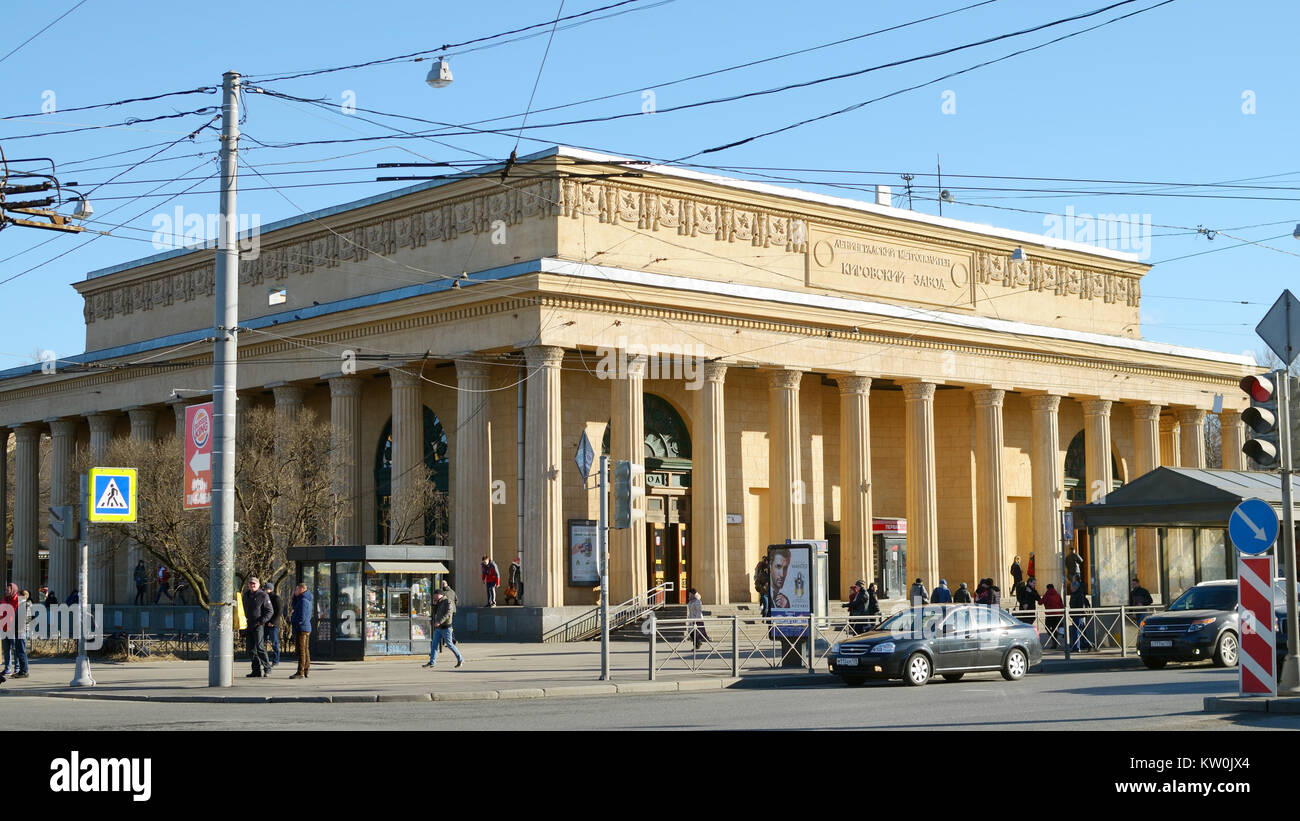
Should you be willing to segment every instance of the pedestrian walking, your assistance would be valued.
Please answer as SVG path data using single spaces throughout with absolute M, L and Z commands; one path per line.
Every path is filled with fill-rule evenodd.
M 453 623 L 449 625 L 447 629 L 451 644 L 457 644 L 454 632 L 454 616 L 459 604 L 458 597 L 454 590 L 450 587 L 446 579 L 444 578 L 439 581 L 439 589 L 442 593 L 449 601 Z
M 11 582 L 6 586 L 5 595 L 0 605 L 0 633 L 4 636 L 0 642 L 3 646 L 3 671 L 0 675 L 10 675 L 14 678 L 28 678 L 28 663 L 26 649 L 28 606 L 21 596 L 17 585 Z
M 760 595 L 760 613 L 763 618 L 769 617 L 771 612 L 770 591 L 770 570 L 768 558 L 765 556 L 760 559 L 755 568 L 753 576 L 755 589 Z
M 1023 572 L 1020 563 L 1020 558 L 1018 555 L 1014 557 L 1010 570 L 1010 574 L 1013 580 L 1013 584 L 1011 589 L 1012 595 L 1018 597 L 1022 586 L 1024 582 Z
M 243 605 L 247 622 L 246 639 L 247 650 L 251 658 L 252 670 L 246 677 L 269 677 L 270 665 L 265 648 L 265 631 L 267 623 L 271 621 L 273 611 L 270 600 L 266 593 L 260 589 L 260 581 L 255 575 L 248 579 L 247 590 L 243 595 Z
M 865 621 L 854 622 L 853 619 L 864 619 L 868 616 L 873 597 L 862 580 L 858 580 L 850 589 L 851 593 L 849 601 L 847 605 L 850 618 L 848 630 L 851 634 L 865 633 L 869 629 Z
M 1017 593 L 1017 608 L 1021 611 L 1020 620 L 1028 625 L 1034 622 L 1037 605 L 1043 599 L 1036 589 L 1036 580 L 1031 575 Z M 1025 611 L 1030 611 L 1026 615 Z
M 961 603 L 970 604 L 973 600 L 970 591 L 966 582 L 961 582 L 958 590 L 953 593 L 953 601 L 956 603 Z
M 939 586 L 935 588 L 931 595 L 930 600 L 933 604 L 949 603 L 953 603 L 953 596 L 947 585 L 946 579 L 940 579 Z
M 273 668 L 279 665 L 280 659 L 280 626 L 283 615 L 282 602 L 273 584 L 267 586 L 265 590 L 272 607 L 272 616 L 265 628 L 265 638 L 271 646 L 271 651 L 267 654 Z
M 444 642 L 457 659 L 456 668 L 460 667 L 464 662 L 463 656 L 451 639 L 451 630 L 454 612 L 449 599 L 445 596 L 441 590 L 436 590 L 433 595 L 433 600 L 435 608 L 432 620 L 434 634 L 431 644 L 430 659 L 423 667 L 430 668 L 436 667 L 436 661 L 440 645 Z
M 188 605 L 188 600 L 191 587 L 186 578 L 182 575 L 177 578 L 175 589 L 175 597 L 174 604 L 178 603 L 182 605 Z
M 496 589 L 499 585 L 501 579 L 498 566 L 489 556 L 483 556 L 481 567 L 481 577 L 486 587 L 487 595 L 487 607 L 496 607 Z
M 59 600 L 56 594 L 53 590 L 48 590 L 44 602 L 47 608 L 59 605 Z
M 693 641 L 694 648 L 698 650 L 703 642 L 711 640 L 708 635 L 703 620 L 703 610 L 701 598 L 697 589 L 691 587 L 688 591 L 688 617 L 690 625 L 689 635 Z
M 1031 551 L 1026 569 L 1028 577 L 1036 577 L 1035 566 L 1035 554 Z
M 1064 602 L 1052 583 L 1048 583 L 1040 600 L 1045 610 L 1045 624 L 1047 632 L 1047 640 L 1044 644 L 1044 649 L 1059 648 L 1059 644 L 1056 633 L 1062 620 Z
M 1129 606 L 1136 607 L 1146 607 L 1153 605 L 1153 599 L 1149 591 L 1142 587 L 1138 578 L 1134 577 L 1131 581 L 1129 601 Z
M 929 603 L 929 595 L 927 592 L 922 579 L 918 577 L 910 588 L 908 597 L 910 602 L 915 606 L 925 605 Z
M 506 592 L 507 604 L 523 605 L 524 587 L 520 556 L 515 556 L 508 569 L 508 586 Z
M 155 596 L 154 604 L 157 605 L 162 595 L 166 594 L 170 601 L 174 602 L 174 598 L 168 589 L 170 582 L 171 575 L 169 569 L 164 565 L 160 564 L 158 568 L 156 576 L 158 584 L 158 589 Z
M 313 595 L 302 582 L 295 587 L 291 602 L 291 623 L 298 660 L 297 672 L 289 678 L 309 678 L 310 660 L 310 636 L 312 629 Z
M 135 605 L 142 606 L 146 604 L 147 587 L 149 575 L 144 560 L 139 560 L 133 572 L 134 581 L 137 591 L 134 602 Z
M 1071 553 L 1066 556 L 1064 563 L 1066 572 L 1067 580 L 1072 583 L 1077 580 L 1081 580 L 1081 573 L 1083 565 L 1083 560 L 1078 552 L 1077 545 L 1071 549 Z
M 1076 652 L 1096 649 L 1086 635 L 1086 619 L 1081 616 L 1072 616 L 1075 631 L 1075 635 L 1071 640 L 1071 649 Z M 1069 605 L 1072 610 L 1082 610 L 1090 607 L 1089 601 L 1082 588 L 1082 584 L 1078 581 L 1074 581 L 1070 589 L 1070 596 Z
M 872 616 L 879 615 L 881 611 L 879 605 L 877 584 L 874 581 L 867 586 L 867 603 L 866 616 Z M 858 583 L 861 584 L 861 579 Z

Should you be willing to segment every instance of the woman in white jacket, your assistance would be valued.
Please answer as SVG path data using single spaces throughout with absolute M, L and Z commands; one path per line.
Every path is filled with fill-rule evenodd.
M 690 635 L 693 640 L 694 648 L 699 649 L 703 641 L 710 641 L 703 622 L 703 611 L 702 602 L 698 591 L 691 587 L 688 591 L 688 617 L 690 621 Z

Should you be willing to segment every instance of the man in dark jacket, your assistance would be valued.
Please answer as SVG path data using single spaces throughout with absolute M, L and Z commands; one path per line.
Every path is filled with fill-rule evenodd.
M 300 582 L 294 590 L 291 606 L 291 626 L 293 630 L 298 658 L 298 670 L 291 678 L 308 678 L 310 663 L 309 643 L 312 626 L 313 594 Z
M 272 618 L 266 626 L 264 631 L 266 640 L 271 644 L 271 650 L 268 656 L 272 668 L 279 665 L 280 657 L 280 626 L 283 615 L 282 601 L 273 585 L 266 585 L 265 590 L 272 607 Z
M 947 585 L 946 579 L 940 579 L 939 586 L 935 588 L 931 595 L 931 602 L 936 604 L 945 603 L 951 603 L 953 600 L 952 594 Z
M 972 603 L 972 597 L 970 591 L 966 582 L 961 582 L 958 589 L 953 595 L 953 599 L 955 603 Z
M 929 604 L 929 595 L 925 588 L 922 579 L 918 577 L 910 589 L 908 594 L 909 602 L 916 607 L 917 604 L 924 605 Z
M 1017 608 L 1022 611 L 1030 611 L 1020 616 L 1021 621 L 1029 625 L 1034 622 L 1037 605 L 1042 598 L 1036 589 L 1036 580 L 1030 576 L 1025 583 L 1021 586 L 1017 594 Z
M 1131 588 L 1129 600 L 1129 606 L 1138 607 L 1144 607 L 1153 605 L 1153 599 L 1148 590 L 1141 586 L 1138 578 L 1131 579 Z
M 1072 619 L 1077 632 L 1072 641 L 1072 650 L 1076 652 L 1094 649 L 1086 634 L 1085 627 L 1086 618 L 1079 616 L 1075 616 L 1071 613 Z M 1070 586 L 1069 606 L 1072 611 L 1079 610 L 1090 607 L 1088 599 L 1080 583 L 1076 581 Z
M 452 643 L 450 633 L 454 612 L 449 600 L 440 590 L 436 590 L 433 595 L 435 610 L 432 618 L 433 634 L 429 661 L 423 667 L 430 668 L 436 667 L 436 659 L 440 645 L 445 642 L 457 659 L 456 668 L 462 666 L 464 659 L 457 647 Z
M 523 605 L 524 587 L 521 564 L 521 557 L 517 556 L 512 562 L 508 570 L 508 586 L 515 588 L 514 604 L 519 605 Z
M 272 619 L 273 609 L 267 594 L 260 589 L 260 580 L 256 577 L 249 577 L 247 585 L 248 589 L 243 595 L 243 603 L 248 626 L 246 633 L 246 644 L 252 663 L 252 672 L 245 677 L 269 677 L 270 664 L 265 651 L 265 627 Z

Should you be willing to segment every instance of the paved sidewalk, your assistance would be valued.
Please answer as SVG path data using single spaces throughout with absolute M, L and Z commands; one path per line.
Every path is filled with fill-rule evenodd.
M 236 658 L 233 688 L 208 688 L 206 661 L 92 662 L 93 688 L 69 687 L 75 669 L 72 659 L 33 659 L 30 679 L 9 679 L 0 689 L 0 696 L 23 696 L 226 703 L 287 702 L 347 703 L 353 702 L 478 700 L 685 692 L 756 687 L 836 686 L 839 680 L 819 665 L 819 672 L 753 666 L 732 679 L 728 660 L 709 656 L 705 670 L 689 671 L 685 660 L 704 661 L 705 654 L 669 658 L 663 645 L 657 661 L 668 664 L 649 682 L 646 645 L 615 641 L 611 648 L 611 682 L 599 682 L 600 644 L 588 642 L 571 644 L 477 643 L 461 645 L 467 663 L 454 670 L 455 657 L 441 652 L 437 668 L 423 669 L 424 656 L 368 662 L 313 661 L 309 679 L 290 680 L 297 662 L 286 656 L 269 678 L 248 679 L 249 663 Z M 1084 654 L 1069 662 L 1050 656 L 1031 675 L 1135 669 L 1141 662 L 1133 657 Z

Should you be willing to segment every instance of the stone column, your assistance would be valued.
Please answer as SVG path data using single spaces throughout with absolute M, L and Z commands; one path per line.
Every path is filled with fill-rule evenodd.
M 1176 411 L 1180 429 L 1180 445 L 1181 467 L 1203 469 L 1206 465 L 1204 426 L 1206 411 L 1195 408 L 1180 408 Z
M 185 426 L 185 416 L 188 405 L 184 400 L 178 400 L 167 404 L 172 408 L 175 418 L 175 432 L 176 436 L 183 444 L 186 433 Z
M 118 603 L 133 603 L 135 599 L 134 570 L 138 562 L 145 558 L 145 551 L 135 540 L 128 540 L 125 551 L 119 554 L 115 562 L 115 572 Z M 143 443 L 152 443 L 156 437 L 157 412 L 154 408 L 137 406 L 128 409 L 132 440 Z M 174 594 L 175 581 L 168 590 Z
M 769 372 L 769 497 L 770 503 L 769 522 L 770 528 L 769 543 L 780 545 L 785 539 L 802 539 L 802 508 L 806 494 L 802 479 L 799 394 L 802 372 L 795 370 L 776 370 Z
M 49 420 L 52 439 L 50 481 L 50 506 L 72 505 L 77 519 L 81 518 L 79 495 L 79 482 L 73 471 L 76 445 L 76 434 L 79 423 L 77 418 L 65 419 L 54 418 Z M 78 542 L 74 539 L 60 539 L 50 536 L 50 559 L 48 584 L 58 597 L 63 602 L 76 586 L 78 554 Z
M 1160 461 L 1162 466 L 1177 467 L 1181 466 L 1180 426 L 1176 419 L 1167 416 L 1161 418 L 1159 425 L 1160 435 Z
M 333 493 L 339 510 L 333 529 L 332 539 L 335 544 L 348 545 L 360 545 L 366 543 L 361 534 L 361 497 L 361 408 L 362 378 L 354 376 L 336 376 L 328 379 L 331 399 L 331 447 L 333 454 Z
M 981 577 L 994 578 L 1001 588 L 1010 569 L 1012 556 L 1008 555 L 1003 464 L 1004 435 L 1003 410 L 1005 391 L 999 389 L 975 390 L 972 395 L 975 409 L 976 441 L 975 447 L 977 507 L 977 565 Z
M 13 574 L 10 580 L 23 589 L 34 591 L 39 587 L 39 518 L 40 482 L 39 459 L 41 427 L 32 423 L 16 428 L 14 529 L 13 542 Z
M 1110 426 L 1111 401 L 1102 399 L 1086 399 L 1081 402 L 1085 418 L 1085 453 L 1086 469 L 1085 478 L 1086 484 L 1085 497 L 1089 503 L 1101 502 L 1111 489 L 1113 477 Z
M 277 383 L 270 386 L 274 397 L 276 425 L 280 431 L 286 431 L 295 423 L 303 405 L 304 391 L 301 387 L 285 383 Z M 292 546 L 290 531 L 293 514 L 284 500 L 277 500 L 273 506 L 273 515 L 276 525 L 275 540 L 278 551 L 285 551 Z M 286 454 L 285 447 L 287 443 L 284 436 L 277 436 L 274 445 L 277 465 L 283 463 Z
M 726 521 L 727 485 L 725 447 L 725 423 L 724 394 L 727 365 L 719 362 L 704 362 L 703 367 L 703 382 L 696 394 L 696 417 L 693 432 L 693 470 L 691 484 L 692 515 L 691 524 L 694 583 L 704 604 L 728 604 L 730 596 L 727 528 Z
M 1035 572 L 1042 592 L 1050 582 L 1063 594 L 1063 556 L 1061 550 L 1059 515 L 1063 499 L 1064 478 L 1059 439 L 1059 413 L 1060 395 L 1034 395 L 1029 398 L 1032 414 L 1032 444 L 1031 461 L 1034 553 L 1035 557 Z
M 563 605 L 566 579 L 561 470 L 561 366 L 564 352 L 562 348 L 549 346 L 533 346 L 525 349 L 528 372 L 525 415 L 525 451 L 523 568 L 526 600 L 533 606 L 558 607 Z
M 1240 411 L 1225 410 L 1220 414 L 1221 430 L 1221 440 L 1222 468 L 1226 470 L 1247 470 L 1246 458 L 1242 450 L 1245 442 L 1243 425 Z
M 1159 423 L 1161 407 L 1153 404 L 1138 404 L 1133 406 L 1135 438 L 1135 479 L 1160 467 L 1160 434 Z M 1159 550 L 1158 533 L 1155 528 L 1144 527 L 1136 529 L 1136 572 L 1143 585 L 1156 600 L 1160 600 Z
M 645 446 L 643 385 L 647 362 L 646 356 L 627 356 L 626 378 L 619 374 L 610 380 L 611 394 L 610 453 L 612 461 L 629 461 L 644 468 L 644 450 Z M 610 529 L 610 594 L 612 602 L 621 602 L 646 592 L 648 584 L 645 519 L 634 519 L 628 529 Z M 667 580 L 679 584 L 675 568 L 666 568 Z
M 392 403 L 389 539 L 390 543 L 424 544 L 425 517 L 417 509 L 416 487 L 419 480 L 423 478 L 423 421 L 422 380 L 418 373 L 402 368 L 389 369 L 391 383 Z
M 454 583 L 460 601 L 471 606 L 486 605 L 486 589 L 481 583 L 479 564 L 482 556 L 491 555 L 493 540 L 491 497 L 491 437 L 489 399 L 489 367 L 486 363 L 458 361 L 456 365 L 457 385 L 457 420 L 455 462 L 455 490 L 453 515 L 455 562 L 456 573 Z M 509 562 L 498 562 L 503 574 Z
M 277 420 L 283 422 L 293 422 L 301 410 L 304 402 L 304 389 L 300 386 L 288 384 L 271 385 L 274 398 Z
M 89 539 L 88 584 L 87 603 L 118 604 L 114 574 L 115 562 L 106 539 L 102 535 Z M 115 416 L 107 413 L 96 413 L 88 417 L 90 428 L 90 454 L 92 463 L 102 466 L 112 439 L 116 421 Z
M 873 552 L 869 399 L 871 378 L 862 376 L 837 377 L 840 393 L 840 462 L 841 506 L 840 553 L 840 586 L 845 588 L 860 578 L 868 583 L 876 579 Z
M 937 494 L 935 455 L 934 396 L 936 384 L 927 382 L 909 382 L 902 385 L 905 402 L 905 465 L 907 486 L 906 501 L 908 535 L 907 540 L 907 586 L 911 585 L 914 579 L 920 577 L 928 590 L 937 585 L 939 577 L 938 555 Z

